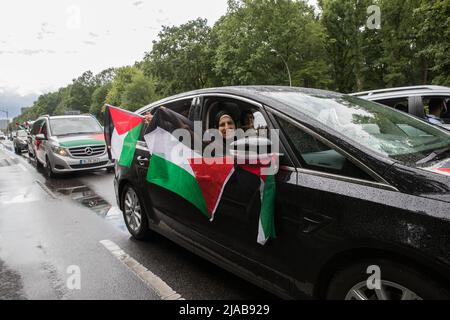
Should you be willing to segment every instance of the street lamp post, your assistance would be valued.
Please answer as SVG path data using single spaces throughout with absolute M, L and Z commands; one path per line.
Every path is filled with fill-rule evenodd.
M 279 52 L 272 48 L 271 50 L 270 48 L 270 52 L 277 54 L 282 60 L 286 67 L 288 74 L 289 79 L 290 87 L 292 87 L 292 83 L 290 71 L 288 65 L 286 61 L 283 57 Z

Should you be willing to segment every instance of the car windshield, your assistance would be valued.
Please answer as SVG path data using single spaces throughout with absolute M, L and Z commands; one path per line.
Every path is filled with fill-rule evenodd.
M 50 119 L 50 128 L 52 135 L 56 136 L 76 134 L 91 133 L 101 133 L 102 129 L 96 120 L 90 117 L 72 117 L 68 118 L 62 118 Z
M 18 131 L 17 133 L 17 137 L 27 137 L 27 132 L 25 131 Z
M 446 148 L 450 147 L 450 134 L 436 127 L 403 112 L 396 111 L 389 107 L 380 104 L 350 96 L 339 96 L 331 97 L 313 96 L 297 93 L 276 92 L 269 95 L 280 101 L 296 108 L 303 113 L 312 117 L 337 132 L 344 135 L 348 138 L 385 156 L 407 163 L 414 163 L 426 157 L 435 150 Z

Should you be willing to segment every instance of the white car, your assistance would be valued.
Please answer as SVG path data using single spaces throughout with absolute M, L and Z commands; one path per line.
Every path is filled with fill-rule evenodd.
M 422 86 L 416 86 L 391 88 L 361 92 L 350 94 L 353 96 L 380 103 L 423 119 L 427 119 L 428 103 L 431 97 L 441 99 L 447 104 L 447 109 L 441 115 L 444 124 L 440 126 L 450 130 L 450 87 L 427 85 Z

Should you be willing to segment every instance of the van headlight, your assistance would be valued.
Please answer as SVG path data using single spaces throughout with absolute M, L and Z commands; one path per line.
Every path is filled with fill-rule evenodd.
M 55 146 L 52 146 L 52 148 L 53 152 L 61 156 L 64 156 L 62 157 L 68 156 L 68 153 L 66 149 L 64 148 L 59 147 Z

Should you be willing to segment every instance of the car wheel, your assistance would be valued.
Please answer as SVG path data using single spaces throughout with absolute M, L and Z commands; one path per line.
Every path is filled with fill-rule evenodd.
M 48 157 L 46 157 L 45 172 L 47 177 L 50 178 L 55 178 L 56 176 L 56 175 L 53 171 L 50 161 L 49 161 Z
M 327 299 L 336 300 L 431 300 L 450 299 L 450 292 L 441 284 L 428 277 L 424 273 L 405 265 L 390 261 L 384 260 L 371 261 L 361 262 L 347 267 L 336 274 L 330 283 L 327 295 Z M 367 271 L 369 266 L 379 267 L 380 273 L 380 286 L 375 289 L 369 289 L 367 285 L 367 280 L 374 275 Z
M 20 154 L 20 150 L 15 146 L 14 145 L 14 150 L 16 154 Z
M 129 185 L 124 187 L 122 194 L 123 214 L 126 226 L 129 231 L 134 238 L 140 240 L 145 239 L 149 237 L 151 233 L 148 224 L 148 219 L 139 196 L 133 187 Z
M 37 156 L 34 156 L 34 157 L 36 161 L 36 165 L 37 169 L 42 169 L 43 167 L 43 165 L 40 161 Z

